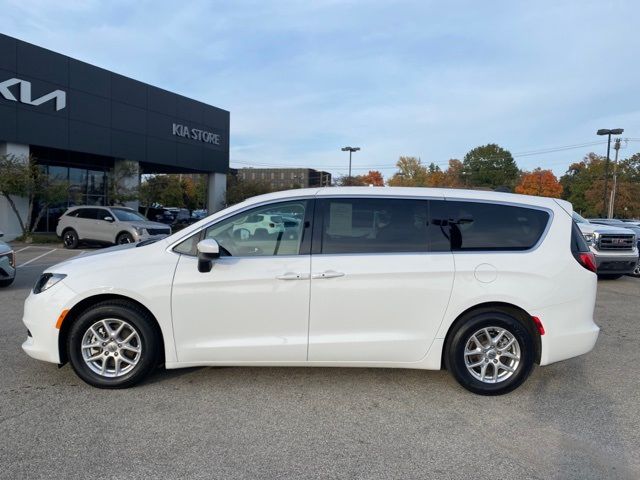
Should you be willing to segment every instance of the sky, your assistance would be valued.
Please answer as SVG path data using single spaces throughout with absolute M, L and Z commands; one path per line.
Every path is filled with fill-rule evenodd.
M 231 115 L 231 165 L 237 167 L 302 166 L 327 170 L 338 176 L 348 173 L 348 154 L 339 149 L 348 145 L 362 148 L 353 157 L 354 175 L 376 168 L 389 178 L 400 155 L 409 155 L 445 168 L 450 158 L 460 158 L 474 146 L 495 142 L 511 151 L 521 169 L 550 168 L 559 176 L 590 151 L 606 154 L 606 139 L 595 135 L 598 128 L 624 128 L 622 158 L 640 151 L 640 34 L 640 2 L 630 1 L 416 1 L 194 1 L 0 0 L 0 32 L 230 111 Z

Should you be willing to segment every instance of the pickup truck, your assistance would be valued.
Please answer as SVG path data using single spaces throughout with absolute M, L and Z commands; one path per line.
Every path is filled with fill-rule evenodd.
M 629 229 L 616 226 L 597 224 L 590 222 L 578 214 L 574 212 L 573 217 L 596 259 L 597 273 L 600 278 L 607 279 L 615 279 L 628 274 L 633 275 L 638 264 L 639 254 L 636 234 Z

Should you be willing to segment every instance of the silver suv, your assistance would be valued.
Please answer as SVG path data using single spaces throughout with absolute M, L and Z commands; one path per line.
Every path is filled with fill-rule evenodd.
M 65 248 L 73 249 L 77 247 L 80 242 L 86 241 L 109 244 L 123 244 L 163 238 L 171 234 L 171 228 L 165 224 L 148 221 L 144 216 L 132 209 L 124 207 L 108 207 L 82 206 L 69 208 L 59 220 L 56 230 L 57 235 L 62 238 Z
M 0 241 L 0 287 L 7 287 L 12 284 L 15 278 L 15 254 L 12 248 L 4 242 Z M 0 232 L 0 237 L 4 236 L 3 232 Z

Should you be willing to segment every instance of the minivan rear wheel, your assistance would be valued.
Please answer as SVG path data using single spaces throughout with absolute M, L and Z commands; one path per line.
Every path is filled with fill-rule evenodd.
M 157 364 L 160 352 L 160 339 L 153 325 L 153 321 L 146 312 L 125 301 L 114 300 L 102 302 L 82 313 L 71 327 L 67 342 L 67 350 L 70 362 L 77 375 L 87 383 L 99 388 L 126 388 L 141 382 L 154 368 Z
M 501 311 L 474 313 L 462 321 L 447 341 L 445 356 L 445 365 L 460 385 L 472 392 L 483 395 L 498 395 L 508 393 L 522 384 L 530 374 L 533 368 L 535 351 L 532 335 L 522 323 L 511 315 Z

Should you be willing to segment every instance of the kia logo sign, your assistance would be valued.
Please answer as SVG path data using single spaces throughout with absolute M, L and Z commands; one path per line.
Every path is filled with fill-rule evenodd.
M 220 135 L 210 132 L 195 128 L 190 128 L 185 125 L 173 123 L 172 131 L 173 135 L 215 145 L 220 145 Z
M 55 100 L 55 107 L 56 111 L 60 111 L 66 107 L 66 92 L 61 90 L 55 90 L 36 99 L 32 99 L 31 90 L 31 83 L 25 80 L 13 78 L 0 83 L 0 95 L 7 100 L 14 101 L 34 106 L 39 106 L 51 100 Z M 20 92 L 20 96 L 18 100 L 9 89 L 9 88 L 19 84 Z

